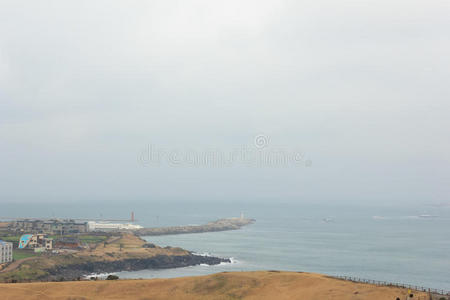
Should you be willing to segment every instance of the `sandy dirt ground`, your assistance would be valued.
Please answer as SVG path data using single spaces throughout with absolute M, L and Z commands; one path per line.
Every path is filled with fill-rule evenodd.
M 262 272 L 241 272 L 221 273 L 205 276 L 168 279 L 96 281 L 32 283 L 0 284 L 0 299 L 4 300 L 11 299 L 37 299 L 42 300 L 46 299 L 71 300 L 112 299 L 130 300 L 183 299 L 274 299 L 278 300 L 287 299 L 303 299 L 308 300 L 319 299 L 342 300 L 346 299 L 363 300 L 402 299 L 406 299 L 407 290 L 393 287 L 382 287 L 356 283 L 330 278 L 319 274 L 286 272 L 260 271 Z M 427 299 L 425 294 L 416 293 L 413 299 Z

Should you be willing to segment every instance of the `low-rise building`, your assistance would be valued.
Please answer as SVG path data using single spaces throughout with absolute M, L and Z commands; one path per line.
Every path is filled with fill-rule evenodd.
M 71 219 L 63 220 L 30 220 L 26 219 L 24 220 L 17 220 L 9 224 L 9 228 L 11 231 L 20 232 L 43 233 L 50 234 L 60 234 L 60 235 L 76 233 L 84 233 L 88 231 L 87 222 L 77 222 Z
M 35 249 L 38 248 L 42 248 L 45 250 L 52 250 L 53 248 L 53 239 L 49 238 L 47 238 L 45 234 L 25 234 L 20 237 L 18 248 L 22 249 L 27 248 Z
M 0 264 L 3 263 L 11 262 L 13 259 L 13 244 L 10 242 L 6 242 L 2 240 L 0 240 Z
M 100 222 L 89 221 L 88 224 L 88 230 L 91 231 L 98 231 L 102 232 L 113 231 L 131 231 L 136 230 L 144 228 L 140 225 L 132 224 L 112 223 Z

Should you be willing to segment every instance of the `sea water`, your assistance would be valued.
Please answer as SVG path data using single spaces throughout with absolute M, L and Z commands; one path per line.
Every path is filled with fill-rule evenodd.
M 411 284 L 435 288 L 450 290 L 450 207 L 437 207 L 425 205 L 382 205 L 278 203 L 274 202 L 257 203 L 237 202 L 228 203 L 158 202 L 134 204 L 135 214 L 139 224 L 150 227 L 157 226 L 188 225 L 201 224 L 225 217 L 237 217 L 243 212 L 246 217 L 257 219 L 255 223 L 239 230 L 193 234 L 143 237 L 149 242 L 162 246 L 181 247 L 199 254 L 230 258 L 232 262 L 213 266 L 202 265 L 184 268 L 157 270 L 146 270 L 116 273 L 122 278 L 165 278 L 208 274 L 225 271 L 270 270 L 284 270 L 322 273 L 332 275 L 341 275 Z M 124 218 L 133 205 L 129 203 L 104 206 L 96 205 L 87 210 L 80 206 L 64 206 L 52 205 L 51 214 L 60 217 L 83 217 Z M 45 216 L 42 206 L 31 208 L 28 216 Z M 13 215 L 17 212 L 14 205 L 6 205 L 6 213 Z

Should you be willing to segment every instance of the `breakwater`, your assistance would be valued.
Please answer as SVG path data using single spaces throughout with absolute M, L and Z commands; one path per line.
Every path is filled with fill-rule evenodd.
M 177 226 L 167 227 L 145 228 L 134 231 L 135 234 L 141 236 L 153 236 L 164 235 L 183 234 L 194 233 L 213 232 L 231 230 L 235 230 L 239 229 L 244 226 L 254 223 L 255 221 L 254 219 L 240 218 L 228 218 L 226 219 L 220 219 L 216 221 L 210 222 L 206 224 L 200 225 Z

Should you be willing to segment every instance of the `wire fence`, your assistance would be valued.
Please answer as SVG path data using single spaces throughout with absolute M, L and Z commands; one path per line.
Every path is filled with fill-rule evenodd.
M 331 277 L 344 280 L 361 283 L 366 283 L 381 286 L 391 286 L 410 289 L 412 290 L 419 291 L 428 292 L 434 294 L 445 296 L 450 296 L 450 291 L 449 291 L 442 289 L 438 289 L 430 288 L 422 286 L 408 284 L 391 282 L 387 281 L 382 281 L 369 279 L 365 279 L 357 277 L 345 276 L 331 276 Z

